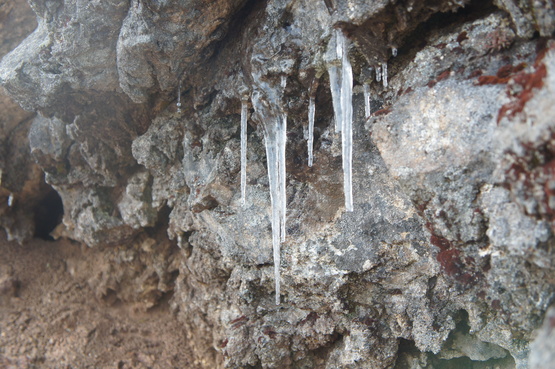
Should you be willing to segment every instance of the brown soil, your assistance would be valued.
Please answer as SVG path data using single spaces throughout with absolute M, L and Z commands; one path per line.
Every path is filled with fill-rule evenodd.
M 5 233 L 0 233 L 0 368 L 111 368 L 115 369 L 146 368 L 195 368 L 185 333 L 165 302 L 161 302 L 157 307 L 146 311 L 131 303 L 118 302 L 111 305 L 104 300 L 97 298 L 87 282 L 91 277 L 88 273 L 96 267 L 94 263 L 102 262 L 100 252 L 67 240 L 51 242 L 34 240 L 22 246 L 6 240 Z M 71 266 L 77 258 L 82 262 L 86 260 L 89 267 L 76 270 Z

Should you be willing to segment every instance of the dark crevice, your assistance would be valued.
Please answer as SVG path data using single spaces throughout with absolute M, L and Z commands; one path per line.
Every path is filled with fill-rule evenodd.
M 61 223 L 64 213 L 62 201 L 58 193 L 53 189 L 49 190 L 45 196 L 39 201 L 34 210 L 34 218 L 35 232 L 34 237 L 49 241 L 53 241 L 54 240 L 50 233 Z
M 113 289 L 109 288 L 108 287 L 106 291 L 101 297 L 102 301 L 108 305 L 113 307 L 121 305 L 122 303 L 121 299 L 118 297 L 118 293 Z
M 447 11 L 439 6 L 433 6 L 433 1 L 418 3 L 410 12 L 403 4 L 391 4 L 382 11 L 369 19 L 359 26 L 347 23 L 339 23 L 338 25 L 355 43 L 359 51 L 364 57 L 369 65 L 373 67 L 392 58 L 389 47 L 396 46 L 398 50 L 398 57 L 392 60 L 401 60 L 405 54 L 411 59 L 418 50 L 426 46 L 425 41 L 433 31 L 450 27 L 454 27 L 460 24 L 487 16 L 496 10 L 492 0 L 472 0 L 465 7 L 452 11 Z
M 432 32 L 437 30 L 456 27 L 464 23 L 470 22 L 485 17 L 499 9 L 493 5 L 493 0 L 472 0 L 469 4 L 455 12 L 444 13 L 440 12 L 434 14 L 427 20 L 419 24 L 403 41 L 398 50 L 398 56 L 417 54 L 415 53 L 426 46 L 426 40 Z
M 514 368 L 515 364 L 514 360 L 508 352 L 504 358 L 491 358 L 487 360 L 473 360 L 462 353 L 458 353 L 462 356 L 447 359 L 441 353 L 435 354 L 428 352 L 421 352 L 416 346 L 415 341 L 400 338 L 398 347 L 397 360 L 394 369 L 402 369 L 410 367 L 412 362 L 416 359 L 418 360 L 422 358 L 428 363 L 429 367 L 437 369 L 474 369 L 493 368 L 497 367 L 502 368 Z M 468 313 L 464 310 L 460 310 L 453 315 L 453 319 L 457 322 L 456 328 L 450 333 L 449 337 L 443 345 L 443 349 L 449 356 L 458 350 L 451 347 L 458 347 L 452 345 L 452 341 L 455 335 L 471 336 L 470 330 Z
M 167 240 L 167 236 L 165 232 L 169 225 L 170 220 L 170 216 L 172 209 L 166 203 L 158 210 L 158 214 L 156 222 L 154 226 L 150 227 L 145 227 L 144 230 L 149 237 L 155 238 L 159 236 L 163 233 L 162 238 Z
M 231 40 L 242 34 L 242 30 L 248 22 L 246 20 L 250 16 L 252 12 L 257 10 L 264 6 L 265 8 L 265 1 L 253 0 L 247 0 L 244 4 L 232 17 L 227 27 L 227 31 L 224 37 L 218 40 L 213 43 L 214 51 L 211 55 L 207 63 L 214 63 L 223 50 L 229 45 Z

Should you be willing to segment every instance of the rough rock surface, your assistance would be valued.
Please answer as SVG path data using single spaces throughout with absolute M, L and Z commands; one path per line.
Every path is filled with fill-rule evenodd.
M 0 152 L 0 225 L 7 233 L 8 238 L 22 241 L 33 236 L 35 229 L 32 215 L 37 204 L 44 194 L 45 188 L 42 173 L 39 166 L 34 163 L 29 154 L 29 144 L 27 135 L 34 113 L 25 111 L 6 95 L 4 90 L 0 87 Z M 35 17 L 28 4 L 22 1 L 12 2 L 3 0 L 0 4 L 0 57 L 4 56 L 17 46 L 36 26 Z M 17 206 L 9 206 L 10 203 Z
M 53 233 L 96 247 L 107 255 L 99 277 L 86 280 L 98 298 L 114 299 L 125 304 L 141 303 L 145 309 L 168 304 L 191 343 L 192 362 L 206 368 L 348 368 L 533 367 L 541 364 L 529 357 L 530 343 L 555 295 L 555 164 L 555 41 L 555 9 L 552 1 L 496 0 L 492 1 L 224 0 L 211 1 L 29 0 L 39 26 L 0 62 L 0 83 L 17 103 L 38 115 L 19 131 L 28 134 L 29 149 L 15 156 L 27 159 L 29 151 L 63 201 L 63 222 Z M 335 27 L 353 41 L 349 51 L 354 73 L 354 212 L 344 212 L 340 135 L 334 132 L 332 100 L 325 55 Z M 287 237 L 281 249 L 282 305 L 275 306 L 269 194 L 264 135 L 282 112 L 287 112 Z M 247 204 L 240 206 L 239 143 L 240 101 L 250 96 Z M 306 133 L 309 95 L 316 97 L 315 166 L 307 167 Z M 377 66 L 387 63 L 389 87 L 371 82 L 372 117 L 364 118 L 363 84 L 371 81 Z M 28 225 L 3 215 L 1 224 L 24 240 Z M 33 204 L 33 194 L 24 192 L 11 211 L 22 211 L 26 199 Z M 22 166 L 11 167 L 3 161 L 4 175 L 14 176 Z M 536 345 L 536 358 L 551 346 Z M 181 95 L 182 111 L 176 109 L 177 92 Z M 23 173 L 37 179 L 29 164 Z M 19 354 L 11 351 L 8 360 L 17 361 Z M 15 117 L 1 127 L 15 126 Z

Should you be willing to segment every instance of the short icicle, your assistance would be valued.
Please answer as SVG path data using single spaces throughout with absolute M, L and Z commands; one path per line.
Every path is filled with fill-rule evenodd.
M 181 105 L 182 107 L 181 100 L 181 92 L 182 84 L 181 79 L 178 84 L 177 97 L 177 105 L 176 103 L 177 108 L 177 112 L 180 113 L 181 111 Z
M 386 88 L 388 87 L 388 67 L 387 63 L 383 63 L 382 66 L 382 75 L 383 87 Z
M 332 102 L 334 110 L 335 128 L 335 132 L 341 132 L 341 126 L 342 118 L 340 97 L 341 89 L 341 78 L 339 69 L 336 65 L 332 65 L 328 67 L 329 78 L 330 80 L 330 86 L 332 97 Z
M 363 85 L 364 96 L 365 110 L 365 118 L 369 118 L 371 114 L 370 95 L 370 87 L 369 82 L 365 82 Z
M 241 201 L 243 208 L 246 204 L 246 193 L 247 177 L 246 173 L 247 163 L 247 110 L 248 106 L 246 100 L 242 100 L 241 107 Z
M 381 67 L 379 66 L 375 68 L 376 76 L 376 81 L 379 82 L 380 82 L 382 78 L 382 74 Z
M 315 109 L 315 97 L 311 96 L 309 100 L 308 115 L 308 119 L 309 123 L 308 128 L 308 139 L 307 143 L 308 149 L 308 166 L 311 167 L 313 166 L 313 153 L 314 131 Z
M 333 59 L 328 66 L 328 71 L 330 82 L 330 86 L 332 97 L 332 102 L 334 111 L 335 125 L 335 133 L 341 132 L 342 128 L 341 125 L 343 121 L 343 116 L 341 106 L 341 89 L 342 77 L 340 67 L 344 45 L 344 37 L 341 30 L 336 29 L 334 35 L 335 47 Z

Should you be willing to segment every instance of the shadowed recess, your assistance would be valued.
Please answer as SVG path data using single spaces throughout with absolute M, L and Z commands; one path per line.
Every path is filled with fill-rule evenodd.
M 34 237 L 53 242 L 54 238 L 49 234 L 61 223 L 64 212 L 62 201 L 58 193 L 53 188 L 40 200 L 35 208 L 34 215 L 35 232 Z

